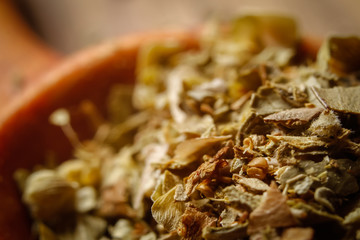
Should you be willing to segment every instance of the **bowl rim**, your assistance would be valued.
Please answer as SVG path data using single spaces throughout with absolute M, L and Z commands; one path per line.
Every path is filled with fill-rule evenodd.
M 124 58 L 130 58 L 131 61 L 136 60 L 137 51 L 143 44 L 151 42 L 176 41 L 181 43 L 187 48 L 196 46 L 198 33 L 181 28 L 175 29 L 156 30 L 131 34 L 118 37 L 80 51 L 66 58 L 59 64 L 40 77 L 38 81 L 20 94 L 0 112 L 0 189 L 0 193 L 4 193 L 9 196 L 2 196 L 2 203 L 14 207 L 14 209 L 7 210 L 10 207 L 0 205 L 0 209 L 7 211 L 0 214 L 0 240 L 19 239 L 20 236 L 28 236 L 24 232 L 30 233 L 30 229 L 28 225 L 28 220 L 25 219 L 18 222 L 17 219 L 22 218 L 25 212 L 24 207 L 19 204 L 21 202 L 20 197 L 16 190 L 14 181 L 11 177 L 14 171 L 13 167 L 9 167 L 9 161 L 14 161 L 13 154 L 8 152 L 15 150 L 8 147 L 15 143 L 17 136 L 14 135 L 14 129 L 23 129 L 29 119 L 36 119 L 36 113 L 42 113 L 51 106 L 51 101 L 64 97 L 67 90 L 71 89 L 80 81 L 86 81 L 86 76 L 100 70 L 108 61 Z M 9 229 L 15 229 L 15 225 L 19 225 L 16 232 L 9 232 Z M 116 69 L 112 65 L 109 69 Z
M 7 158 L 7 139 L 14 139 L 13 130 L 18 126 L 26 124 L 26 117 L 48 107 L 46 101 L 49 96 L 60 89 L 60 97 L 80 79 L 84 81 L 81 77 L 92 71 L 103 63 L 112 58 L 116 55 L 124 53 L 130 53 L 135 54 L 142 44 L 153 41 L 179 41 L 189 47 L 193 47 L 197 45 L 199 41 L 199 33 L 198 29 L 173 29 L 169 30 L 159 30 L 137 33 L 119 37 L 80 51 L 66 58 L 58 65 L 51 69 L 41 77 L 37 83 L 27 89 L 5 108 L 0 114 L 0 188 L 3 183 L 1 173 Z M 307 37 L 300 40 L 300 49 L 313 56 L 321 44 L 318 38 Z M 9 239 L 14 239 L 12 235 L 8 233 L 2 233 L 2 230 L 6 230 L 2 224 L 6 216 L 0 214 L 0 239 L 6 240 Z

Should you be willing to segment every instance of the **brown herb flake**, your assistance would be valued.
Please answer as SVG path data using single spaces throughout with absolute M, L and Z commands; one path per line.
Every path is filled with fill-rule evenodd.
M 136 213 L 134 209 L 132 209 L 128 202 L 128 195 L 129 189 L 128 191 L 127 185 L 125 181 L 120 181 L 113 185 L 105 188 L 101 192 L 100 201 L 100 205 L 98 209 L 98 215 L 104 217 L 131 217 L 135 217 Z
M 265 117 L 264 120 L 267 123 L 278 123 L 285 126 L 290 128 L 300 126 L 305 124 L 309 122 L 314 118 L 318 116 L 323 110 L 324 109 L 318 108 L 295 108 L 293 109 L 287 110 L 272 114 Z
M 181 223 L 178 229 L 178 232 L 182 239 L 187 240 L 196 240 L 201 239 L 202 231 L 204 228 L 209 227 L 215 227 L 217 223 L 217 218 L 213 217 L 210 213 L 206 212 L 201 212 L 195 208 L 188 206 L 185 211 L 181 218 Z
M 276 93 L 274 89 L 275 88 L 261 86 L 263 87 L 260 87 L 257 93 L 252 95 L 251 102 L 251 107 L 255 109 L 256 113 L 259 115 L 266 115 L 281 111 L 282 111 L 293 108 L 290 104 L 283 100 L 283 98 Z
M 94 139 L 80 142 L 71 124 L 71 112 L 64 109 L 57 110 L 50 118 L 51 122 L 61 127 L 75 147 L 74 160 L 65 161 L 59 167 L 49 166 L 51 170 L 37 169 L 34 173 L 19 171 L 15 176 L 38 229 L 41 238 L 58 239 L 156 239 L 166 240 L 195 239 L 307 240 L 315 236 L 320 239 L 325 238 L 318 225 L 331 223 L 331 229 L 342 234 L 338 239 L 360 239 L 360 213 L 358 206 L 360 170 L 360 83 L 358 73 L 360 69 L 360 41 L 358 37 L 329 38 L 320 51 L 316 63 L 302 60 L 304 52 L 298 52 L 298 37 L 294 20 L 285 17 L 271 16 L 244 16 L 233 21 L 227 30 L 213 22 L 206 25 L 197 50 L 182 52 L 182 45 L 174 41 L 153 43 L 143 47 L 138 58 L 137 75 L 138 82 L 134 85 L 133 93 L 116 88 L 110 96 L 109 119 L 103 119 L 89 102 L 85 110 L 98 129 Z M 129 101 L 132 94 L 134 110 Z
M 151 211 L 154 218 L 158 223 L 162 224 L 163 227 L 168 231 L 173 231 L 176 229 L 182 215 L 185 209 L 184 203 L 182 202 L 176 202 L 174 198 L 175 192 L 175 187 L 160 197 L 156 199 L 151 208 Z
M 249 222 L 248 233 L 254 233 L 259 231 L 267 227 L 287 227 L 296 225 L 297 223 L 295 219 L 292 215 L 289 207 L 286 203 L 287 198 L 281 194 L 281 192 L 277 189 L 276 184 L 273 183 L 264 196 L 258 207 L 254 211 L 250 213 Z
M 336 111 L 343 112 L 347 113 L 360 114 L 360 86 L 355 86 L 353 87 L 337 87 L 325 89 L 312 87 L 312 90 L 315 94 L 320 103 L 326 108 Z
M 269 185 L 260 180 L 256 178 L 252 178 L 240 177 L 239 175 L 235 175 L 234 173 L 233 178 L 236 183 L 238 183 L 244 187 L 250 192 L 257 193 L 261 193 L 265 192 L 269 189 Z
M 359 70 L 360 68 L 360 37 L 330 37 L 325 41 L 320 50 L 318 54 L 318 64 L 322 70 L 328 70 L 332 71 L 336 73 L 343 74 Z
M 282 232 L 281 240 L 311 240 L 313 239 L 314 231 L 312 228 L 287 228 L 289 229 L 285 229 L 283 233 Z
M 223 141 L 227 140 L 232 136 L 218 136 L 220 137 L 199 138 L 191 139 L 183 142 L 178 145 L 175 150 L 175 155 L 169 164 L 169 168 L 181 168 L 185 167 L 195 161 L 201 156 L 212 148 L 216 144 Z
M 214 158 L 201 164 L 197 170 L 190 174 L 186 181 L 185 186 L 185 192 L 187 196 L 189 196 L 194 192 L 196 187 L 202 182 L 206 180 L 207 180 L 209 184 L 212 179 L 216 180 L 219 175 L 219 172 L 220 168 L 227 166 L 228 164 L 225 160 L 221 159 Z

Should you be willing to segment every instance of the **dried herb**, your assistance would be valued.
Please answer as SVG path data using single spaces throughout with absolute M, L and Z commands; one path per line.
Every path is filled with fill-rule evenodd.
M 330 37 L 321 48 L 316 63 L 310 60 L 300 61 L 297 44 L 299 38 L 294 20 L 276 16 L 246 16 L 235 19 L 226 29 L 212 22 L 205 26 L 198 51 L 184 51 L 178 43 L 173 42 L 148 44 L 140 50 L 137 69 L 137 84 L 133 87 L 132 104 L 127 101 L 130 97 L 128 88 L 115 87 L 109 98 L 109 120 L 94 116 L 98 129 L 94 139 L 80 142 L 70 123 L 71 112 L 61 109 L 51 115 L 50 122 L 61 127 L 75 148 L 74 158 L 51 170 L 36 169 L 32 174 L 20 169 L 16 174 L 25 204 L 29 207 L 40 239 L 100 239 L 169 239 L 283 239 L 326 239 L 328 235 L 323 226 L 327 226 L 336 237 L 344 239 L 357 239 L 360 235 L 360 212 L 358 205 L 360 169 L 360 92 L 358 75 L 360 58 L 360 40 L 355 37 L 342 38 Z M 79 107 L 94 115 L 95 110 L 85 104 Z

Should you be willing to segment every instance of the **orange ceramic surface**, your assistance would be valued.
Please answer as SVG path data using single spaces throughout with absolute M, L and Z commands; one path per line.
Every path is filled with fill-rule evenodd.
M 8 106 L 1 111 L 0 119 L 0 240 L 18 240 L 31 239 L 30 228 L 30 220 L 22 203 L 13 178 L 14 171 L 20 167 L 31 169 L 34 165 L 43 162 L 48 152 L 55 152 L 59 160 L 64 160 L 71 155 L 71 146 L 59 128 L 49 124 L 48 117 L 51 112 L 60 107 L 70 107 L 75 106 L 85 99 L 90 99 L 105 115 L 105 100 L 111 86 L 116 83 L 134 84 L 136 57 L 140 46 L 146 42 L 153 41 L 177 40 L 183 45 L 185 49 L 197 47 L 197 34 L 193 31 L 173 31 L 148 32 L 120 38 L 81 52 L 65 60 L 58 66 L 39 79 L 38 84 L 29 87 Z M 314 39 L 304 39 L 299 47 L 301 52 L 314 56 L 319 44 Z M 73 126 L 82 138 L 90 137 L 89 128 L 75 117 L 73 121 Z
M 173 30 L 169 31 L 143 33 L 117 39 L 91 49 L 86 50 L 64 60 L 64 62 L 41 78 L 38 84 L 29 87 L 1 112 L 0 121 L 0 240 L 31 239 L 30 228 L 30 222 L 25 209 L 21 203 L 20 197 L 13 180 L 14 169 L 23 168 L 31 168 L 35 165 L 44 161 L 46 154 L 50 152 L 56 152 L 58 159 L 63 160 L 71 155 L 71 146 L 59 128 L 49 124 L 48 117 L 51 112 L 60 107 L 70 107 L 78 104 L 85 99 L 91 100 L 104 114 L 105 99 L 108 94 L 110 86 L 116 83 L 133 84 L 134 80 L 136 57 L 139 47 L 145 42 L 154 41 L 177 40 L 186 48 L 192 48 L 196 46 L 196 33 Z M 89 129 L 82 123 L 74 119 L 74 127 L 81 137 L 89 136 Z

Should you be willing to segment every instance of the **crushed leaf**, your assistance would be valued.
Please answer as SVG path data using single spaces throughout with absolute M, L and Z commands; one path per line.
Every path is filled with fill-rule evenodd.
M 203 229 L 207 227 L 214 227 L 216 226 L 217 218 L 211 216 L 211 214 L 207 212 L 201 212 L 196 209 L 192 207 L 187 207 L 184 213 L 181 218 L 181 223 L 177 231 L 178 231 L 179 235 L 185 240 L 194 240 L 201 239 L 202 232 L 202 228 Z
M 258 207 L 254 211 L 250 213 L 249 218 L 249 222 L 248 233 L 254 233 L 259 231 L 267 227 L 286 227 L 293 226 L 297 224 L 297 222 L 291 213 L 290 208 L 286 203 L 286 197 L 282 195 L 280 191 L 277 189 L 276 184 L 272 184 L 271 186 L 264 195 Z
M 293 109 L 287 110 L 272 114 L 265 117 L 264 120 L 267 123 L 278 123 L 283 125 L 287 127 L 295 127 L 303 125 L 308 123 L 314 118 L 318 116 L 323 110 L 324 109 L 318 108 L 295 108 Z
M 310 228 L 288 228 L 282 233 L 281 240 L 313 240 L 314 230 Z
M 154 218 L 158 223 L 162 224 L 165 229 L 169 231 L 177 230 L 176 229 L 178 224 L 185 210 L 185 204 L 182 202 L 176 202 L 174 198 L 175 191 L 175 187 L 163 195 L 156 199 L 151 208 L 151 211 Z
M 77 239 L 173 240 L 264 239 L 282 240 L 339 239 L 360 239 L 359 181 L 360 177 L 360 41 L 358 37 L 330 37 L 321 47 L 316 62 L 299 49 L 301 44 L 295 21 L 289 17 L 262 15 L 237 17 L 225 27 L 214 20 L 205 25 L 196 48 L 187 51 L 181 43 L 173 40 L 146 44 L 139 49 L 136 70 L 136 84 L 129 86 L 117 85 L 110 91 L 105 118 L 91 102 L 85 101 L 77 107 L 84 113 L 84 122 L 90 120 L 96 129 L 93 139 L 82 139 L 71 126 L 72 110 L 61 108 L 50 115 L 49 120 L 53 125 L 60 127 L 74 148 L 74 155 L 65 162 L 46 164 L 29 169 L 20 169 L 14 174 L 24 201 L 33 220 L 35 238 L 54 240 Z
M 360 86 L 347 87 L 343 87 L 339 86 L 340 87 L 328 88 L 330 89 L 317 88 L 313 87 L 312 89 L 320 103 L 326 108 L 336 111 L 343 112 L 347 113 L 360 114 Z

